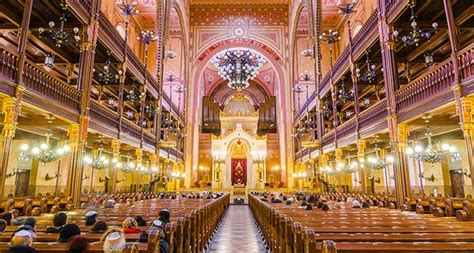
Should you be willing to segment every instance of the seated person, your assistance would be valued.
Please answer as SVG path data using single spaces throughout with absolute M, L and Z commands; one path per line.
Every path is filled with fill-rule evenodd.
M 62 212 L 59 212 L 55 214 L 53 218 L 53 226 L 51 226 L 47 227 L 45 232 L 48 233 L 59 233 L 60 229 L 67 223 L 68 218 L 66 213 Z
M 159 233 L 160 237 L 160 253 L 168 253 L 169 251 L 169 245 L 167 241 L 165 241 L 164 227 L 164 223 L 160 220 L 154 220 L 148 230 L 146 232 L 142 232 L 139 237 L 138 242 L 143 243 L 147 243 L 148 241 L 148 237 L 151 232 L 152 231 L 156 231 Z
M 11 222 L 10 220 L 11 225 L 13 225 L 18 226 L 23 224 L 24 220 L 25 219 L 20 218 L 20 213 L 17 209 L 13 209 L 9 212 L 12 214 Z
M 361 208 L 361 205 L 359 201 L 355 199 L 352 201 L 352 208 Z
M 80 228 L 75 224 L 66 224 L 60 229 L 59 233 L 58 242 L 62 243 L 69 242 L 73 237 L 81 234 Z
M 103 249 L 105 253 L 116 253 L 121 252 L 124 250 L 126 243 L 125 235 L 119 231 L 116 231 L 109 234 L 105 237 L 103 245 Z
M 10 247 L 7 252 L 10 253 L 25 253 L 36 252 L 36 251 L 32 246 L 33 242 L 33 238 L 32 234 L 27 231 L 23 230 L 20 231 L 15 233 L 12 238 L 10 242 Z
M 368 202 L 367 201 L 363 201 L 362 204 L 362 208 L 369 208 L 370 207 Z
M 124 234 L 133 233 L 139 233 L 141 232 L 138 227 L 138 225 L 135 219 L 131 218 L 132 217 L 127 217 L 122 223 L 122 231 Z
M 340 202 L 336 202 L 334 205 L 334 209 L 342 209 L 342 206 Z
M 11 221 L 13 216 L 12 215 L 10 212 L 5 212 L 0 214 L 0 219 L 2 219 L 6 221 L 8 225 L 11 225 Z
M 70 240 L 69 251 L 71 253 L 85 253 L 87 250 L 89 246 L 89 243 L 88 238 L 81 236 L 75 236 Z
M 322 203 L 322 205 L 321 210 L 325 211 L 329 211 L 329 207 L 328 204 L 324 203 Z
M 292 205 L 293 202 L 289 200 L 287 200 L 286 203 L 287 204 L 283 207 L 286 208 L 293 208 Z
M 165 208 L 166 209 L 162 209 L 159 213 L 159 220 L 163 222 L 163 228 L 166 228 L 166 223 L 167 225 L 170 221 L 170 213 L 169 209 Z
M 114 208 L 115 206 L 115 200 L 113 199 L 109 199 L 106 201 L 106 205 L 105 203 L 104 208 Z
M 15 231 L 16 232 L 20 232 L 18 231 L 24 230 L 31 233 L 34 237 L 36 233 L 35 229 L 36 221 L 37 220 L 33 217 L 26 217 L 22 226 L 21 224 Z
M 85 225 L 87 226 L 91 226 L 97 221 L 97 217 L 98 213 L 95 211 L 89 211 L 85 214 L 86 220 Z
M 0 232 L 4 232 L 5 228 L 6 230 L 7 225 L 8 225 L 6 221 L 2 219 L 0 219 Z
M 137 216 L 134 218 L 137 223 L 137 224 L 139 227 L 142 226 L 147 226 L 147 222 L 146 221 L 143 217 L 139 215 L 140 216 Z
M 283 203 L 283 201 L 278 197 L 274 197 L 276 198 L 273 198 L 271 202 L 274 203 Z
M 305 210 L 313 210 L 312 206 L 311 205 L 307 205 L 305 208 Z
M 106 232 L 108 228 L 105 222 L 103 221 L 96 221 L 92 227 L 91 226 L 90 232 L 93 233 L 102 233 Z

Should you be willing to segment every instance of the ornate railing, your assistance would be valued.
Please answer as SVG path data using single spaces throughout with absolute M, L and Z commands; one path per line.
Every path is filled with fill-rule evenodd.
M 18 57 L 14 54 L 4 49 L 0 49 L 0 74 L 1 74 L 3 78 L 9 79 L 10 81 L 14 81 L 17 75 L 17 73 Z
M 356 127 L 356 122 L 355 117 L 354 117 L 337 127 L 337 139 L 340 139 L 352 134 L 355 133 Z
M 128 135 L 139 140 L 141 139 L 141 128 L 136 124 L 124 118 L 122 126 L 122 131 L 123 133 Z
M 428 69 L 425 73 L 397 91 L 396 98 L 397 111 L 400 111 L 420 102 L 433 97 L 443 91 L 449 90 L 449 89 L 455 80 L 453 66 L 450 58 L 432 68 L 435 69 Z
M 466 80 L 474 78 L 474 43 L 472 43 L 462 51 L 458 52 L 459 65 L 459 69 L 461 81 L 466 81 Z
M 108 126 L 113 129 L 118 129 L 118 126 L 119 118 L 117 113 L 111 110 L 94 100 L 92 100 L 90 106 L 90 113 L 91 119 L 94 119 L 102 123 L 104 123 Z
M 51 76 L 50 74 L 43 70 L 34 66 L 34 63 L 27 61 L 25 64 L 23 75 L 23 82 L 26 87 L 38 93 L 51 99 L 55 102 L 59 103 L 73 110 L 78 110 L 80 101 L 80 92 L 65 82 L 56 78 Z
M 144 132 L 144 142 L 147 144 L 153 146 L 151 147 L 156 147 L 156 137 L 150 132 L 146 130 Z
M 359 118 L 359 125 L 360 129 L 362 129 L 371 125 L 372 125 L 381 120 L 385 120 L 387 116 L 387 103 L 386 99 L 382 99 L 384 100 L 379 101 L 364 111 L 360 113 Z
M 331 131 L 323 135 L 322 142 L 323 143 L 321 143 L 323 147 L 328 145 L 334 142 L 334 130 Z

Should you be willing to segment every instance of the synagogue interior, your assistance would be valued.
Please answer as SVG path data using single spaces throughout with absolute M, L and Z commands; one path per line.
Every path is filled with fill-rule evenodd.
M 474 58 L 474 2 L 465 0 L 0 0 L 0 252 L 20 253 L 41 252 L 171 253 L 268 252 L 282 253 L 385 252 L 474 252 Z

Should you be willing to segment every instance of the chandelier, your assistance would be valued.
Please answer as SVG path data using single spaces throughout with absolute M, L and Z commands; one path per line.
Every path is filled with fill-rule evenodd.
M 218 70 L 221 77 L 229 81 L 228 86 L 234 89 L 240 90 L 249 87 L 249 81 L 256 77 L 259 73 L 259 69 L 267 62 L 262 55 L 252 50 L 248 49 L 230 49 L 219 53 L 210 61 Z
M 81 37 L 79 33 L 80 29 L 77 27 L 73 27 L 72 32 L 65 30 L 65 24 L 67 20 L 67 14 L 68 4 L 61 0 L 60 6 L 62 11 L 61 16 L 59 19 L 59 30 L 53 30 L 57 24 L 53 21 L 49 21 L 48 25 L 50 29 L 47 31 L 41 27 L 38 30 L 40 39 L 44 33 L 47 33 L 49 37 L 55 44 L 58 47 L 69 44 L 73 42 L 77 45 L 81 41 Z
M 304 72 L 300 74 L 300 80 L 303 81 L 309 81 L 313 80 L 313 76 L 311 72 L 305 71 Z
M 381 170 L 385 169 L 388 165 L 393 163 L 394 162 L 394 158 L 392 156 L 388 156 L 386 159 L 386 160 L 381 157 L 380 153 L 380 149 L 378 145 L 377 138 L 375 138 L 375 149 L 375 157 L 372 156 L 367 158 L 368 162 L 368 167 L 373 170 Z
M 414 158 L 421 162 L 433 164 L 438 163 L 447 159 L 452 156 L 456 156 L 458 152 L 457 151 L 456 147 L 450 145 L 446 143 L 442 144 L 440 149 L 436 146 L 433 145 L 432 140 L 432 133 L 429 126 L 429 121 L 432 115 L 426 114 L 422 117 L 426 124 L 425 136 L 427 137 L 428 144 L 426 148 L 421 147 L 423 146 L 418 145 L 413 148 L 409 147 L 406 151 L 409 156 Z
M 116 4 L 122 11 L 122 15 L 127 16 L 127 17 L 133 15 L 133 14 L 137 15 L 139 14 L 139 10 L 135 10 L 134 12 L 134 8 L 137 6 L 137 2 L 138 1 L 134 0 L 131 2 L 130 2 L 127 0 L 116 0 Z
M 94 154 L 92 158 L 90 155 L 85 155 L 84 160 L 85 164 L 90 166 L 94 169 L 98 170 L 102 170 L 108 168 L 110 162 L 108 158 L 102 154 L 103 150 L 103 142 L 101 138 L 100 142 L 100 145 L 95 154 Z
M 324 101 L 323 110 L 323 115 L 326 117 L 330 117 L 332 114 L 332 109 L 330 108 L 329 99 L 327 99 Z
M 369 57 L 370 51 L 368 50 L 365 52 L 366 56 L 366 65 L 367 69 L 366 70 L 364 73 L 361 73 L 361 69 L 359 68 L 356 69 L 356 74 L 358 78 L 358 80 L 371 83 L 376 81 L 376 70 L 375 72 L 376 66 L 373 64 L 371 64 L 370 55 Z
M 138 87 L 136 83 L 136 79 L 134 78 L 132 78 L 132 85 L 131 89 L 127 92 L 126 97 L 127 101 L 132 102 L 130 103 L 136 104 L 140 102 L 140 98 L 139 91 Z
M 306 49 L 304 50 L 300 53 L 302 57 L 306 57 L 310 58 L 314 57 L 314 50 L 312 49 Z
M 414 8 L 416 5 L 416 0 L 412 0 L 409 4 L 410 9 L 411 13 L 410 22 L 412 29 L 408 34 L 403 36 L 402 41 L 404 42 L 405 46 L 409 46 L 413 45 L 418 46 L 420 42 L 430 39 L 433 35 L 437 32 L 438 24 L 437 22 L 433 22 L 432 25 L 433 30 L 424 31 L 419 27 L 417 22 L 416 19 L 417 18 L 415 14 Z M 395 39 L 396 41 L 398 37 L 400 32 L 396 30 L 392 32 Z
M 165 51 L 164 54 L 164 58 L 167 59 L 175 59 L 173 58 L 177 57 L 177 53 L 171 50 L 167 50 L 169 51 Z
M 61 158 L 66 155 L 70 152 L 70 147 L 68 144 L 54 148 L 51 147 L 50 139 L 52 135 L 52 123 L 55 118 L 51 114 L 46 117 L 48 124 L 46 134 L 45 132 L 46 141 L 42 143 L 38 146 L 33 146 L 30 150 L 29 144 L 22 144 L 20 148 L 20 152 L 19 157 L 20 160 L 27 160 L 30 158 L 39 162 L 44 163 L 48 163 L 53 162 Z
M 341 79 L 341 86 L 338 92 L 338 97 L 341 102 L 344 103 L 348 101 L 353 99 L 353 91 L 351 90 L 347 91 L 345 87 L 345 77 L 344 75 Z
M 118 74 L 113 74 L 111 71 L 111 58 L 110 60 L 111 53 L 109 50 L 107 53 L 107 59 L 105 64 L 103 68 L 104 70 L 103 72 L 98 74 L 99 83 L 100 82 L 101 82 L 105 84 L 114 83 L 119 79 L 119 74 L 122 74 L 122 72 L 123 71 L 119 70 Z
M 347 161 L 342 168 L 342 171 L 345 173 L 352 173 L 357 171 L 358 169 L 358 165 L 356 161 L 351 161 L 349 157 L 347 157 Z

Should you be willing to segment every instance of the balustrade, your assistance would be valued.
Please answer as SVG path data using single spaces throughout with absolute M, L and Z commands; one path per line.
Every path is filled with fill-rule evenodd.
M 459 70 L 461 78 L 462 83 L 467 83 L 468 79 L 473 78 L 474 74 L 474 43 L 472 43 L 462 51 L 458 52 L 459 66 Z
M 0 49 L 0 74 L 4 77 L 2 78 L 8 79 L 11 81 L 15 81 L 15 78 L 17 74 L 17 65 L 18 57 L 14 54 L 4 49 Z
M 379 101 L 364 111 L 360 113 L 359 118 L 359 127 L 362 129 L 374 124 L 381 120 L 385 120 L 387 116 L 387 103 L 386 99 L 384 99 Z
M 113 129 L 118 129 L 118 124 L 119 118 L 117 113 L 100 104 L 96 101 L 91 101 L 90 109 L 90 113 L 91 119 L 97 120 L 99 122 L 104 123 L 108 126 Z
M 43 96 L 45 96 L 62 105 L 66 106 L 70 109 L 77 111 L 79 107 L 80 99 L 80 92 L 65 82 L 54 77 L 45 71 L 35 66 L 33 62 L 27 61 L 24 69 L 23 76 L 24 86 L 34 91 Z
M 454 71 L 451 59 L 448 59 L 443 62 L 429 69 L 422 75 L 397 91 L 396 96 L 397 111 L 405 110 L 412 106 L 442 93 L 443 92 L 450 92 L 450 88 L 453 84 L 455 80 L 454 77 Z

